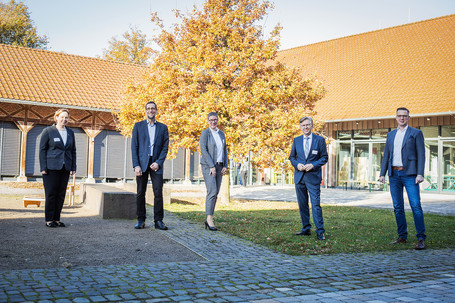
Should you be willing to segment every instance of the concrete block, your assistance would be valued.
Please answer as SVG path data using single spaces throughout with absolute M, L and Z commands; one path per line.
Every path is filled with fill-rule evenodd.
M 81 193 L 82 201 L 85 205 L 85 206 L 98 212 L 99 216 L 104 219 L 136 219 L 136 194 L 110 185 L 100 184 L 93 184 L 85 183 L 81 185 Z

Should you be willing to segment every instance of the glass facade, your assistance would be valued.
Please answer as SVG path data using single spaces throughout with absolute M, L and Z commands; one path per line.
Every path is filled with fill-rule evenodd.
M 336 141 L 336 149 L 335 164 L 336 162 L 335 186 L 353 186 L 357 188 L 383 188 L 378 182 L 385 145 L 386 137 L 390 129 L 374 129 L 370 130 L 338 131 Z M 424 191 L 431 191 L 449 193 L 455 193 L 455 126 L 440 126 L 420 127 L 425 137 L 425 180 L 420 187 Z
M 442 143 L 442 175 L 443 179 L 442 186 L 442 191 L 455 191 L 455 141 L 445 141 L 445 139 Z

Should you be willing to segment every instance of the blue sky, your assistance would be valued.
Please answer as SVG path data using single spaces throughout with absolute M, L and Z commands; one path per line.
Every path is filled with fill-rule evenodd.
M 118 38 L 132 26 L 138 27 L 150 38 L 154 33 L 154 27 L 150 20 L 150 12 L 155 10 L 168 27 L 176 21 L 171 10 L 178 9 L 184 12 L 191 9 L 194 4 L 201 6 L 203 0 L 22 0 L 28 7 L 40 35 L 47 35 L 50 42 L 48 46 L 50 50 L 91 57 L 102 55 L 102 50 L 108 46 L 108 42 L 114 35 Z M 281 50 L 337 38 L 447 15 L 455 13 L 455 0 L 287 0 L 273 0 L 274 8 L 262 23 L 267 33 L 279 22 L 283 26 L 281 42 Z

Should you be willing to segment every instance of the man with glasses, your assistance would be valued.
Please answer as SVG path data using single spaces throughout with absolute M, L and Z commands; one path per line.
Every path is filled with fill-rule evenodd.
M 308 195 L 310 196 L 312 207 L 313 220 L 316 227 L 316 235 L 319 240 L 325 240 L 325 233 L 322 213 L 322 209 L 320 205 L 320 186 L 322 179 L 322 172 L 321 167 L 328 162 L 328 157 L 325 140 L 324 138 L 312 133 L 313 125 L 313 120 L 309 117 L 302 117 L 299 122 L 303 135 L 298 137 L 294 138 L 290 156 L 289 158 L 295 169 L 294 180 L 299 208 L 302 224 L 302 230 L 294 235 L 311 235 L 311 228 L 309 212 Z
M 151 101 L 145 105 L 146 117 L 148 119 L 138 122 L 134 125 L 131 144 L 133 166 L 135 171 L 137 186 L 137 194 L 136 198 L 137 210 L 137 223 L 134 229 L 144 229 L 146 217 L 145 196 L 149 177 L 150 175 L 154 196 L 154 220 L 156 229 L 167 230 L 168 228 L 162 221 L 164 216 L 163 199 L 163 164 L 168 153 L 169 137 L 167 126 L 161 123 L 156 121 L 156 115 L 158 110 L 155 102 Z
M 389 244 L 398 244 L 407 242 L 407 226 L 404 208 L 403 187 L 405 187 L 407 192 L 408 198 L 413 214 L 417 235 L 418 242 L 415 249 L 420 250 L 424 249 L 426 236 L 425 231 L 424 217 L 420 201 L 420 194 L 419 183 L 424 181 L 425 150 L 424 139 L 422 131 L 411 127 L 407 124 L 410 118 L 408 109 L 403 107 L 399 107 L 396 112 L 397 129 L 388 133 L 381 168 L 379 181 L 385 183 L 385 174 L 388 172 L 391 193 L 397 226 L 398 238 Z

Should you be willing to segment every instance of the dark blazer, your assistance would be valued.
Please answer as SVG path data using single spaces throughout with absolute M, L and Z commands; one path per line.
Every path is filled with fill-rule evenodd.
M 200 159 L 200 164 L 209 168 L 215 167 L 215 163 L 217 158 L 217 149 L 215 141 L 211 132 L 210 128 L 206 128 L 201 134 L 200 141 L 201 156 Z M 228 161 L 226 141 L 224 132 L 219 129 L 219 134 L 222 142 L 223 148 L 223 167 L 228 167 Z
M 49 126 L 44 129 L 41 135 L 39 156 L 40 164 L 40 171 L 47 171 L 48 169 L 55 170 L 60 170 L 64 167 L 67 171 L 76 171 L 76 147 L 74 133 L 70 128 L 66 127 L 67 133 L 67 140 L 66 145 L 63 144 L 63 140 L 56 126 Z
M 424 139 L 422 131 L 408 126 L 403 142 L 401 150 L 402 160 L 405 175 L 424 175 L 425 157 L 425 150 Z M 385 176 L 387 170 L 390 177 L 392 173 L 392 164 L 394 149 L 394 140 L 398 129 L 396 129 L 388 133 L 381 167 L 380 176 Z
M 150 142 L 148 130 L 147 119 L 139 122 L 135 123 L 133 130 L 131 146 L 133 168 L 139 166 L 144 173 L 147 169 L 149 160 L 149 150 Z M 169 135 L 167 126 L 164 124 L 159 122 L 155 122 L 156 125 L 152 161 L 158 163 L 159 169 L 155 172 L 158 174 L 163 174 L 163 166 L 168 152 L 169 142 Z
M 321 183 L 322 179 L 322 174 L 321 167 L 328 162 L 328 157 L 325 140 L 324 138 L 313 133 L 312 136 L 312 141 L 309 154 L 307 158 L 305 158 L 303 139 L 304 135 L 294 138 L 289 159 L 294 167 L 295 168 L 294 179 L 294 183 L 297 184 L 301 181 L 302 178 L 305 178 L 305 182 L 316 185 Z M 315 167 L 308 172 L 300 171 L 296 168 L 299 163 L 306 164 L 311 164 Z

